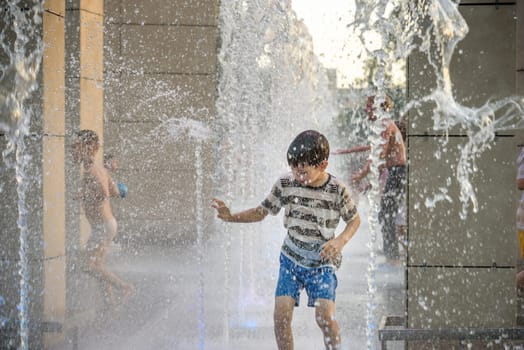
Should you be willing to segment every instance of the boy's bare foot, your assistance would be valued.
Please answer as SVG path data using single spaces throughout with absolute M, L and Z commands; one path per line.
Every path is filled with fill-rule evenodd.
M 133 296 L 135 292 L 135 288 L 131 285 L 129 284 L 121 288 L 121 294 L 119 298 L 119 304 L 121 304 L 122 305 L 127 303 L 129 299 Z
M 116 299 L 114 291 L 112 286 L 110 285 L 108 285 L 104 290 L 103 292 L 104 302 L 106 306 L 111 307 L 115 305 L 116 303 Z

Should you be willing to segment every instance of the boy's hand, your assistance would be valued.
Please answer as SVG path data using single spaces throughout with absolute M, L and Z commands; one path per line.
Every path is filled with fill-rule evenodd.
M 213 197 L 211 206 L 217 210 L 217 217 L 225 221 L 230 221 L 232 217 L 230 210 L 225 203 L 221 200 L 214 198 Z
M 342 252 L 343 244 L 336 238 L 334 238 L 325 243 L 320 253 L 320 257 L 325 260 L 335 259 L 336 258 L 340 256 Z

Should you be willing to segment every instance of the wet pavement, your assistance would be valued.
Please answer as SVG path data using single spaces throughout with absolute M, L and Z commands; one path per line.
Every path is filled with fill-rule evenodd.
M 145 247 L 132 252 L 115 246 L 109 258 L 108 268 L 135 284 L 136 292 L 127 303 L 116 308 L 107 308 L 93 321 L 79 328 L 75 347 L 80 350 L 146 350 L 200 349 L 215 350 L 276 349 L 272 326 L 273 296 L 278 269 L 279 248 L 284 236 L 280 218 L 270 218 L 259 224 L 232 225 L 218 224 L 215 232 L 198 247 L 194 245 L 173 247 Z M 345 248 L 343 263 L 337 274 L 339 282 L 336 305 L 344 349 L 366 349 L 367 312 L 369 303 L 367 271 L 370 257 L 369 240 L 370 234 L 366 221 L 366 213 L 361 211 L 362 226 Z M 402 315 L 404 308 L 404 269 L 386 264 L 382 255 L 377 251 L 374 286 L 376 290 L 374 319 L 377 326 L 382 315 Z M 300 307 L 296 308 L 293 323 L 296 350 L 319 350 L 324 348 L 321 334 L 314 320 L 314 309 L 306 307 L 307 301 L 303 294 Z M 63 349 L 74 349 L 72 334 L 67 334 L 69 342 Z M 378 337 L 375 330 L 374 348 L 378 349 Z

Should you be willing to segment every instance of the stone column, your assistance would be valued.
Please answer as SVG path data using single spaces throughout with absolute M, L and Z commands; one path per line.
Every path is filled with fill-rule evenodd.
M 45 11 L 43 15 L 43 30 L 44 52 L 42 66 L 43 120 L 42 161 L 43 221 L 43 251 L 44 255 L 43 274 L 43 320 L 49 322 L 55 322 L 63 325 L 65 320 L 66 295 L 65 216 L 65 153 L 64 143 L 65 137 L 65 88 L 64 84 L 65 68 L 64 58 L 65 28 L 64 24 L 65 4 L 63 0 L 46 0 L 45 5 Z M 46 348 L 55 345 L 63 340 L 63 333 L 45 333 L 43 341 Z

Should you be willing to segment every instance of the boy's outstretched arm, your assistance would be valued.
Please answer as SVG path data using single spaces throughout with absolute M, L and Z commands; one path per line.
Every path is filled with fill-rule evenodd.
M 320 253 L 321 258 L 327 259 L 334 258 L 342 253 L 343 248 L 355 234 L 360 224 L 360 218 L 358 212 L 351 222 L 349 222 L 341 233 L 336 237 L 327 242 L 323 247 Z
M 221 200 L 214 198 L 213 197 L 211 206 L 217 210 L 217 217 L 224 221 L 229 222 L 248 223 L 261 221 L 267 216 L 268 212 L 267 210 L 260 206 L 253 208 L 237 213 L 232 214 L 226 204 Z

